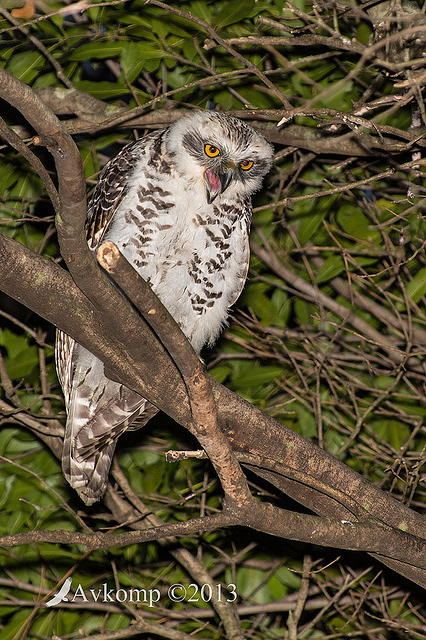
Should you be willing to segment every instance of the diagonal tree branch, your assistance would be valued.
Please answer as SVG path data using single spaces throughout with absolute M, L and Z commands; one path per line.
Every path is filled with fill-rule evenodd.
M 24 304 L 75 339 L 97 357 L 106 362 L 109 377 L 118 379 L 131 388 L 135 386 L 135 374 L 138 381 L 137 386 L 140 393 L 156 406 L 164 407 L 164 390 L 149 382 L 151 374 L 155 379 L 167 381 L 170 391 L 180 404 L 182 415 L 189 417 L 189 406 L 184 384 L 176 368 L 171 365 L 171 360 L 147 326 L 135 313 L 130 304 L 120 295 L 120 316 L 122 324 L 134 329 L 134 336 L 126 336 L 130 351 L 123 346 L 122 336 L 111 333 L 108 318 L 94 306 L 75 284 L 70 275 L 58 265 L 49 261 L 10 238 L 0 233 L 0 273 L 1 289 L 10 296 Z M 132 324 L 127 313 L 129 307 L 138 324 Z M 151 356 L 147 362 L 147 352 Z
M 419 539 L 368 519 L 363 522 L 353 522 L 346 520 L 334 520 L 280 509 L 258 501 L 252 510 L 227 508 L 220 514 L 205 516 L 182 522 L 161 525 L 142 530 L 123 533 L 79 532 L 40 530 L 0 536 L 0 546 L 9 547 L 38 542 L 46 542 L 68 544 L 83 544 L 88 550 L 105 549 L 117 546 L 125 546 L 175 536 L 182 536 L 229 526 L 244 525 L 261 532 L 292 540 L 355 551 L 367 551 L 389 557 L 391 553 L 394 559 L 426 571 L 425 543 Z M 395 547 L 388 542 L 396 536 Z
M 322 515 L 328 516 L 331 501 L 333 512 L 338 514 L 343 502 L 345 517 L 348 512 L 365 522 L 367 528 L 359 528 L 357 532 L 370 530 L 377 537 L 377 529 L 368 529 L 372 517 L 380 526 L 381 538 L 386 541 L 386 549 L 380 548 L 364 539 L 364 549 L 379 555 L 379 559 L 417 582 L 426 586 L 426 571 L 407 562 L 404 555 L 408 547 L 411 559 L 423 553 L 420 540 L 426 537 L 424 519 L 366 481 L 360 476 L 322 450 L 243 400 L 211 379 L 219 415 L 220 425 L 237 449 L 268 457 L 281 465 L 282 473 L 268 472 L 270 480 L 298 500 L 316 510 L 315 493 L 322 495 L 323 499 L 319 506 Z M 77 298 L 84 298 L 67 275 L 60 267 L 37 256 L 36 262 L 44 264 L 44 288 L 40 287 L 35 298 L 28 280 L 31 269 L 20 269 L 18 279 L 15 270 L 7 277 L 1 279 L 3 289 L 38 312 L 42 308 L 46 318 L 54 321 L 68 333 L 70 322 L 81 343 L 87 334 L 86 318 L 70 313 L 69 299 L 60 305 L 63 316 L 49 304 L 53 297 L 46 298 L 47 293 L 57 299 L 53 292 L 59 280 L 64 290 L 63 276 L 70 285 L 70 291 Z M 296 513 L 294 524 L 288 513 L 260 503 L 253 515 L 246 509 L 223 513 L 222 525 L 240 523 L 276 535 L 300 536 L 302 521 Z M 167 384 L 167 377 L 155 377 L 151 371 L 148 384 L 156 388 L 161 401 L 157 405 L 182 424 L 188 424 L 191 420 L 189 405 L 180 403 Z M 311 541 L 321 544 L 320 540 L 345 545 L 347 532 L 341 524 L 332 525 L 330 519 L 315 519 L 311 524 L 316 533 Z M 21 252 L 28 258 L 29 251 L 8 238 L 0 237 L 0 277 L 8 271 L 4 265 L 10 265 Z M 109 362 L 112 372 L 123 382 L 140 393 L 138 362 L 134 362 L 131 353 L 121 343 L 122 357 L 128 362 L 124 378 Z M 308 491 L 305 498 L 297 491 L 301 484 L 309 488 L 317 476 L 330 487 L 330 495 L 327 501 L 324 486 Z M 346 507 L 344 497 L 337 498 L 335 489 L 343 486 L 348 497 Z M 413 535 L 413 546 L 407 541 L 412 538 L 397 539 L 404 531 Z M 104 335 L 97 343 L 99 347 L 109 341 Z M 54 276 L 48 286 L 46 274 L 50 271 Z M 356 548 L 363 547 L 359 536 Z M 32 271 L 32 283 L 38 279 Z M 122 309 L 115 309 L 116 315 L 120 315 Z M 291 478 L 290 485 L 286 480 L 286 476 Z M 58 281 L 58 270 L 62 276 Z M 92 312 L 96 320 L 97 311 Z M 391 535 L 392 528 L 397 536 Z M 186 393 L 182 383 L 184 398 Z M 196 528 L 202 525 L 197 522 Z

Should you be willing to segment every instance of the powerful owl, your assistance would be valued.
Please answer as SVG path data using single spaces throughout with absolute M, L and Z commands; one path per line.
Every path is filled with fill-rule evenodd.
M 264 138 L 239 119 L 217 112 L 197 111 L 162 130 L 154 132 L 127 146 L 103 168 L 89 206 L 87 220 L 88 244 L 94 252 L 105 239 L 113 241 L 141 276 L 146 280 L 180 326 L 198 354 L 206 343 L 213 345 L 225 323 L 229 309 L 240 295 L 247 275 L 249 260 L 248 237 L 252 213 L 251 196 L 259 188 L 271 165 L 272 147 Z M 117 439 L 127 429 L 142 427 L 157 410 L 140 395 L 105 376 L 102 362 L 63 332 L 58 332 L 56 350 L 57 371 L 65 397 L 67 418 L 62 460 L 64 475 L 88 506 L 104 495 Z

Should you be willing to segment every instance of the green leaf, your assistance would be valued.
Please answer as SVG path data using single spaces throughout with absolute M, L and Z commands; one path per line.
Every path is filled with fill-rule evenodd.
M 28 620 L 28 612 L 24 606 L 16 614 L 12 616 L 10 620 L 3 627 L 2 625 L 1 634 L 2 640 L 12 640 L 19 637 Z
M 28 198 L 28 199 L 36 197 L 44 193 L 44 189 L 40 180 L 39 177 L 27 170 L 18 172 L 18 180 L 9 193 L 10 197 L 24 198 Z
M 144 68 L 149 68 L 148 61 L 154 61 L 154 70 L 158 65 L 160 60 L 170 56 L 161 49 L 158 45 L 136 42 L 131 42 L 123 46 L 121 58 L 122 71 L 128 81 L 133 82 L 138 76 Z
M 6 66 L 7 71 L 25 83 L 30 83 L 37 75 L 39 70 L 44 63 L 44 59 L 42 55 L 34 51 L 27 51 L 18 53 L 11 57 Z
M 275 308 L 277 312 L 275 318 L 275 326 L 282 327 L 282 328 L 286 327 L 291 313 L 292 303 L 287 293 L 282 290 L 277 288 L 274 292 L 271 297 L 271 302 Z
M 426 295 L 426 267 L 424 267 L 418 271 L 411 281 L 407 284 L 406 288 L 406 292 L 413 302 L 418 303 L 423 296 Z
M 99 99 L 104 99 L 113 98 L 118 96 L 122 96 L 125 91 L 122 85 L 120 85 L 106 81 L 95 82 L 86 80 L 76 81 L 75 85 L 79 90 Z
M 383 439 L 388 442 L 397 452 L 410 436 L 410 430 L 406 425 L 399 421 L 386 419 L 387 420 L 372 420 L 372 426 L 375 432 Z
M 358 239 L 365 239 L 368 234 L 368 218 L 357 208 L 350 204 L 345 204 L 340 207 L 336 217 L 339 225 L 344 232 Z
M 296 298 L 293 303 L 295 314 L 298 320 L 301 325 L 312 325 L 312 319 L 311 317 L 313 309 L 312 305 L 306 301 L 300 298 Z
M 133 14 L 128 14 L 122 18 L 121 23 L 130 25 L 128 32 L 131 36 L 130 41 L 135 41 L 138 39 L 145 40 L 151 40 L 155 41 L 158 37 L 165 38 L 169 32 L 168 25 L 169 27 L 169 22 L 163 21 L 152 17 L 148 18 Z
M 127 616 L 119 614 L 111 614 L 108 618 L 104 623 L 105 629 L 114 630 L 128 628 L 129 624 L 129 619 Z
M 27 344 L 27 340 L 26 336 L 20 334 L 16 334 L 8 329 L 0 329 L 0 345 L 6 347 L 8 351 L 9 356 L 13 358 L 17 354 L 21 351 L 26 348 Z
M 0 486 L 1 490 L 0 495 L 0 509 L 3 509 L 8 500 L 10 494 L 13 490 L 13 486 L 17 476 L 13 474 L 8 476 L 5 480 L 0 481 Z
M 360 22 L 356 32 L 356 39 L 360 42 L 365 45 L 368 45 L 369 42 L 372 34 L 372 30 L 371 26 L 367 24 L 368 23 L 364 21 Z
M 6 527 L 9 535 L 19 532 L 21 530 L 22 526 L 26 521 L 26 514 L 24 515 L 25 505 L 19 510 L 17 509 L 12 512 L 9 516 Z
M 12 380 L 20 379 L 31 374 L 34 368 L 38 363 L 38 351 L 36 345 L 29 345 L 27 336 L 15 334 L 6 328 L 5 330 L 0 330 L 0 342 L 7 350 L 7 356 L 4 360 L 9 375 Z
M 282 566 L 276 570 L 274 575 L 279 579 L 281 583 L 294 590 L 300 589 L 301 581 L 300 576 L 286 567 Z
M 42 73 L 38 75 L 33 84 L 32 87 L 35 90 L 48 86 L 55 86 L 57 81 L 57 76 L 53 71 L 48 73 Z
M 308 410 L 300 403 L 296 401 L 292 406 L 295 410 L 297 414 L 298 418 L 298 432 L 306 438 L 310 439 L 317 436 L 318 429 L 314 415 Z
M 268 295 L 271 288 L 268 284 L 262 283 L 250 283 L 244 292 L 241 299 L 241 304 L 250 308 L 263 324 L 279 327 L 284 327 L 287 323 L 287 319 L 290 311 L 289 307 L 290 303 L 286 293 L 278 289 L 273 290 L 272 296 Z
M 217 365 L 211 369 L 209 369 L 209 374 L 216 380 L 220 383 L 223 384 L 233 370 L 226 364 L 221 364 Z
M 77 48 L 69 57 L 70 60 L 79 61 L 83 61 L 91 59 L 101 59 L 118 57 L 121 54 L 124 44 L 119 42 L 113 42 L 97 41 L 99 42 L 84 44 Z
M 193 14 L 207 23 L 210 24 L 211 18 L 211 13 L 210 9 L 208 5 L 205 1 L 201 0 L 193 0 L 190 6 L 190 10 Z
M 278 578 L 276 574 L 271 576 L 272 577 L 268 580 L 268 584 L 270 595 L 270 600 L 277 600 L 284 597 L 288 594 L 288 589 Z
M 271 602 L 271 595 L 269 587 L 265 580 L 265 572 L 259 569 L 248 567 L 237 568 L 235 582 L 238 586 L 238 593 L 243 598 L 250 598 L 250 601 L 257 604 L 266 604 Z M 229 583 L 234 581 L 231 574 L 229 577 Z
M 12 163 L 0 162 L 0 193 L 4 194 L 5 191 L 15 183 L 18 178 L 16 170 Z M 10 213 L 9 213 L 7 217 L 10 217 Z
M 26 453 L 34 449 L 34 441 L 24 433 L 18 431 L 14 429 L 6 429 L 0 429 L 0 453 L 9 457 L 17 456 L 16 455 L 20 456 L 24 453 Z
M 325 216 L 326 211 L 318 211 L 320 212 L 310 214 L 303 217 L 300 224 L 298 232 L 298 238 L 301 245 L 304 245 L 315 233 L 322 222 Z
M 342 257 L 338 255 L 334 255 L 329 257 L 324 261 L 319 270 L 315 279 L 316 283 L 320 283 L 325 282 L 339 275 L 343 271 L 345 270 L 345 264 Z
M 242 388 L 247 387 L 251 387 L 265 384 L 272 381 L 276 378 L 280 378 L 283 374 L 283 368 L 276 366 L 260 366 L 256 363 L 248 362 L 244 362 L 244 367 L 239 374 L 233 377 L 233 383 Z
M 231 1 L 221 5 L 214 18 L 215 25 L 219 29 L 229 25 L 241 22 L 244 19 L 248 17 L 255 4 L 254 0 L 231 0 Z
M 377 230 L 369 228 L 369 221 L 365 214 L 357 207 L 348 203 L 346 203 L 340 207 L 336 217 L 339 225 L 345 233 L 357 239 L 363 240 L 367 240 L 377 239 Z

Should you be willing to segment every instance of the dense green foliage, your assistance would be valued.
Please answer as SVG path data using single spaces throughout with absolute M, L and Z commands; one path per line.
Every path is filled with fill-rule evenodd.
M 252 258 L 248 282 L 227 330 L 213 351 L 204 354 L 212 376 L 314 442 L 419 512 L 424 506 L 425 415 L 424 380 L 426 267 L 424 257 L 425 166 L 421 156 L 425 124 L 420 60 L 407 65 L 386 57 L 385 47 L 373 49 L 374 27 L 361 2 L 348 3 L 227 0 L 150 3 L 140 0 L 94 4 L 82 11 L 60 2 L 37 3 L 35 15 L 9 14 L 17 3 L 4 1 L 0 17 L 0 64 L 35 90 L 58 87 L 79 90 L 119 108 L 138 109 L 141 117 L 158 109 L 213 108 L 227 111 L 260 109 L 254 126 L 274 132 L 276 162 L 263 191 L 255 197 Z M 414 587 L 362 557 L 270 539 L 245 531 L 230 530 L 207 533 L 179 541 L 210 573 L 215 584 L 236 584 L 243 631 L 251 638 L 406 638 L 425 638 L 420 598 Z M 218 617 L 197 591 L 192 601 L 172 603 L 166 593 L 171 584 L 194 582 L 164 546 L 155 543 L 84 554 L 79 547 L 42 544 L 0 551 L 0 633 L 2 640 L 83 637 L 92 633 L 127 628 L 142 612 L 150 621 L 170 622 L 168 629 L 205 638 L 226 638 Z M 101 504 L 86 512 L 62 476 L 59 462 L 31 430 L 33 423 L 59 433 L 65 414 L 53 359 L 54 329 L 38 317 L 1 293 L 0 323 L 0 534 L 40 529 L 92 530 L 117 526 L 112 516 Z M 161 416 L 145 429 L 120 440 L 119 462 L 134 491 L 156 515 L 170 522 L 218 511 L 221 491 L 207 462 L 189 461 L 170 466 L 163 457 L 166 449 L 193 447 L 188 435 Z M 58 260 L 53 214 L 42 181 L 22 157 L 6 144 L 0 148 L 0 230 L 39 253 Z M 82 154 L 89 191 L 106 159 L 134 136 L 134 123 L 108 128 L 85 112 L 83 101 L 65 113 Z M 69 572 L 84 589 L 108 587 L 160 589 L 161 601 L 152 607 L 112 603 L 83 603 L 48 609 L 35 606 Z M 0 107 L 3 119 L 29 142 L 32 134 L 18 114 L 3 103 Z M 294 608 L 304 569 L 309 578 L 303 613 L 295 625 L 286 613 Z M 271 488 L 252 477 L 254 491 L 267 496 Z M 48 152 L 32 147 L 50 171 L 53 167 Z M 138 126 L 138 135 L 157 122 Z M 292 142 L 296 124 L 300 144 Z M 276 127 L 283 115 L 290 120 Z M 113 108 L 103 119 L 117 115 Z

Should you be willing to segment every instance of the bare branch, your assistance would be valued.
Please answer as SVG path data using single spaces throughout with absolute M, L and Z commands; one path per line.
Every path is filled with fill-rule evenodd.
M 251 245 L 253 253 L 262 259 L 275 273 L 281 277 L 293 287 L 297 289 L 310 300 L 334 312 L 343 320 L 351 324 L 360 338 L 368 340 L 385 350 L 389 359 L 394 363 L 398 365 L 403 364 L 415 370 L 422 371 L 421 364 L 414 354 L 410 352 L 406 353 L 401 350 L 398 344 L 385 336 L 359 317 L 353 312 L 326 295 L 317 288 L 295 274 L 283 264 L 279 260 L 275 254 L 270 249 L 265 249 L 252 241 Z
M 43 164 L 39 159 L 24 143 L 20 137 L 13 130 L 8 127 L 2 118 L 0 118 L 0 136 L 16 150 L 20 152 L 28 161 L 38 174 L 42 180 L 50 197 L 52 204 L 56 212 L 59 212 L 60 206 L 59 196 L 51 178 L 48 172 L 45 168 Z
M 198 518 L 181 523 L 167 524 L 143 530 L 117 534 L 111 533 L 104 534 L 99 532 L 89 533 L 62 531 L 34 531 L 9 535 L 0 537 L 0 545 L 6 547 L 43 542 L 84 545 L 88 550 L 107 549 L 114 546 L 123 546 L 155 540 L 171 536 L 184 536 L 192 533 L 241 524 L 265 533 L 297 541 L 352 550 L 366 551 L 409 564 L 418 569 L 426 570 L 425 541 L 381 524 L 373 522 L 369 519 L 362 522 L 343 520 L 334 520 L 286 511 L 258 501 L 253 509 L 227 508 L 220 514 Z
M 287 460 L 289 464 L 288 471 L 291 477 L 291 467 L 305 470 L 310 507 L 315 505 L 325 513 L 330 509 L 328 500 L 316 503 L 309 476 L 327 478 L 332 486 L 345 486 L 345 492 L 355 500 L 349 507 L 350 512 L 364 520 L 366 511 L 372 517 L 388 524 L 380 525 L 380 532 L 390 534 L 393 527 L 409 531 L 415 536 L 424 537 L 425 527 L 423 518 L 405 507 L 361 478 L 356 474 L 320 449 L 242 400 L 211 379 L 219 413 L 220 424 L 237 448 L 274 459 Z M 280 536 L 285 531 L 288 537 L 301 538 L 301 531 L 315 531 L 314 540 L 311 532 L 308 538 L 318 544 L 344 544 L 348 531 L 340 521 L 333 524 L 327 519 L 304 520 L 304 527 L 298 514 L 289 515 L 259 502 L 254 512 L 244 509 L 228 510 L 218 516 L 211 516 L 206 520 L 202 518 L 184 525 L 167 525 L 154 533 L 154 537 L 188 533 L 210 525 L 223 526 L 240 523 Z M 59 295 L 53 295 L 54 281 L 47 281 L 47 271 L 62 272 L 65 281 L 69 278 L 59 267 L 36 256 L 44 265 L 44 289 L 40 287 L 35 301 L 28 282 L 28 268 L 20 270 L 19 278 L 9 276 L 9 282 L 13 282 L 13 295 L 18 295 L 22 302 L 38 310 L 45 304 L 44 311 L 47 318 L 58 315 L 47 303 L 52 299 L 59 299 Z M 415 569 L 402 565 L 400 559 L 388 560 L 389 550 L 378 544 L 374 538 L 387 539 L 387 535 L 377 535 L 376 524 L 356 523 L 358 533 L 351 542 L 352 548 L 360 548 L 360 532 L 364 532 L 369 542 L 367 549 L 380 555 L 380 559 L 388 564 L 396 563 L 400 571 L 406 575 L 411 575 Z M 158 404 L 184 425 L 190 422 L 189 408 L 177 401 L 177 394 L 171 393 L 166 380 L 156 377 L 157 394 L 164 399 Z M 138 368 L 132 369 L 127 361 L 122 381 L 140 393 L 140 388 L 136 381 L 140 378 Z M 266 472 L 278 487 L 281 483 L 287 492 L 303 502 L 303 498 L 291 483 L 271 472 Z M 77 317 L 72 320 L 75 332 L 79 322 L 78 339 L 83 342 L 88 328 L 86 319 Z M 412 539 L 409 535 L 403 546 L 399 541 L 396 545 L 396 558 L 408 548 L 414 559 L 417 555 L 416 546 L 408 542 Z M 66 318 L 62 318 L 65 331 L 71 315 L 68 296 Z M 15 262 L 20 253 L 29 252 L 21 247 L 18 252 L 14 246 Z M 89 544 L 107 544 L 96 537 Z M 3 248 L 14 242 L 4 238 Z M 423 580 L 417 569 L 416 579 L 420 584 Z M 0 264 L 11 264 L 8 260 L 0 260 Z M 88 539 L 78 538 L 81 543 L 87 543 Z M 334 495 L 331 505 L 337 506 Z M 63 532 L 65 544 L 68 532 Z M 152 380 L 152 371 L 146 380 Z M 296 484 L 300 486 L 300 476 Z

